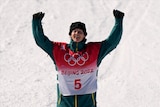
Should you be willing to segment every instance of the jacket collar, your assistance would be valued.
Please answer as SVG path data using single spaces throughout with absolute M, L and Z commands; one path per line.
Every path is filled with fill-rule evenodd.
M 83 50 L 85 47 L 85 45 L 86 39 L 85 39 L 80 42 L 74 42 L 71 38 L 70 44 L 68 44 L 68 45 L 71 50 L 71 51 L 76 52 Z

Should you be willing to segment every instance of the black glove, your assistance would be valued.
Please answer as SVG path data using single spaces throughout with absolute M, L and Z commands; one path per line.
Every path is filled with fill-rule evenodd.
M 113 16 L 114 14 L 115 18 L 123 18 L 124 17 L 124 13 L 118 10 L 115 10 L 114 8 L 113 12 Z
M 45 14 L 46 13 L 39 12 L 34 14 L 33 15 L 33 19 L 36 19 L 41 21 L 43 18 Z

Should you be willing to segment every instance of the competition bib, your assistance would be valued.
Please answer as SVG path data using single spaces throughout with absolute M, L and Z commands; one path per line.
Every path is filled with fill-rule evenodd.
M 88 43 L 85 49 L 79 52 L 75 52 L 71 51 L 65 43 L 54 43 L 54 49 L 53 53 L 54 59 L 57 69 L 58 73 L 58 77 L 60 93 L 65 96 L 75 95 L 79 95 L 88 94 L 96 92 L 97 88 L 97 69 L 98 71 L 97 62 L 100 47 L 100 43 Z
M 97 88 L 97 79 L 96 72 L 97 74 L 97 69 L 85 69 L 87 70 L 71 71 L 66 71 L 60 72 L 58 73 L 59 85 L 60 90 L 62 94 L 62 95 L 66 96 L 75 95 L 79 95 L 88 94 L 96 92 Z

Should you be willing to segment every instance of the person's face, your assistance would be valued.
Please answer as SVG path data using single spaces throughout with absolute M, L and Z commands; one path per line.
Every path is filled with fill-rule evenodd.
M 71 35 L 70 35 L 72 40 L 75 42 L 81 42 L 85 37 L 83 30 L 82 30 L 78 28 L 74 29 L 71 33 Z

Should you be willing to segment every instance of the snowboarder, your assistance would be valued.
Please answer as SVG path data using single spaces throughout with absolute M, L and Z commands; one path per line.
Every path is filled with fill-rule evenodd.
M 58 78 L 56 79 L 60 82 L 57 85 L 57 107 L 96 107 L 97 105 L 96 97 L 97 87 L 97 76 L 98 68 L 103 58 L 114 49 L 116 48 L 120 41 L 122 34 L 122 29 L 124 13 L 118 10 L 113 10 L 113 14 L 115 18 L 115 24 L 108 38 L 100 42 L 92 42 L 86 43 L 86 40 L 87 32 L 85 24 L 79 21 L 77 22 L 72 23 L 69 30 L 69 35 L 71 39 L 69 43 L 50 41 L 44 34 L 41 22 L 45 14 L 41 12 L 40 12 L 33 14 L 32 27 L 34 38 L 38 46 L 42 48 L 51 58 L 56 66 L 56 69 L 58 73 Z

